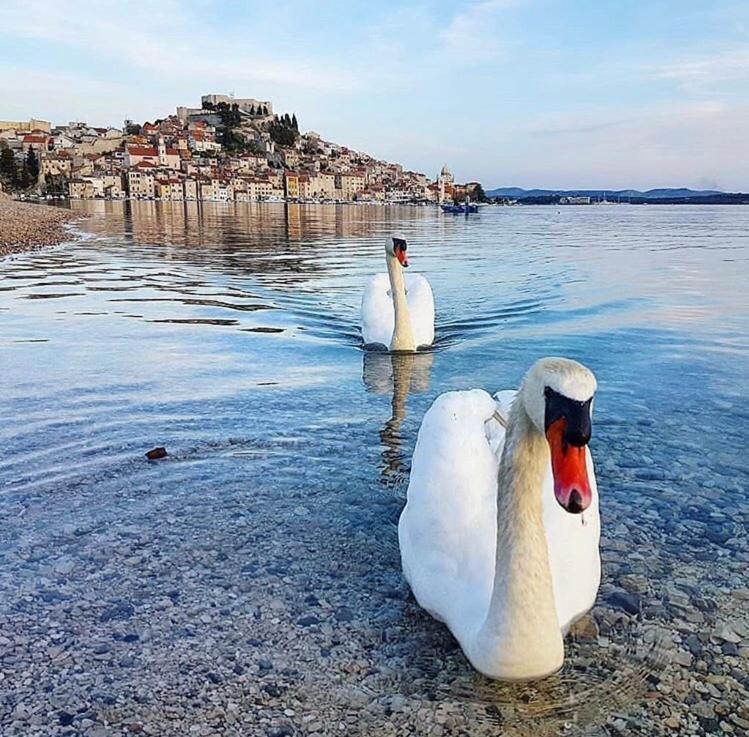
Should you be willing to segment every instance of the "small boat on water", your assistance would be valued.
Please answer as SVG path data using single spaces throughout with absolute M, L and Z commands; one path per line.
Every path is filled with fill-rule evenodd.
M 451 214 L 463 214 L 476 213 L 480 210 L 478 204 L 474 203 L 467 203 L 463 204 L 445 204 L 441 205 L 442 211 Z

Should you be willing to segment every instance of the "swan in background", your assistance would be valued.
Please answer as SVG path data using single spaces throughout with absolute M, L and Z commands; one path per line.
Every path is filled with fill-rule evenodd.
M 588 444 L 590 438 L 595 377 L 585 366 L 566 358 L 544 358 L 535 363 L 525 376 L 519 391 L 501 391 L 493 397 L 483 390 L 455 391 L 440 395 L 424 416 L 415 448 L 406 505 L 399 520 L 399 541 L 404 574 L 419 604 L 450 629 L 474 667 L 489 677 L 508 680 L 524 680 L 544 677 L 560 669 L 564 658 L 563 638 L 571 624 L 593 606 L 600 581 L 598 494 Z
M 418 347 L 431 345 L 434 339 L 434 302 L 431 288 L 427 280 L 421 275 L 405 275 L 403 270 L 408 264 L 406 238 L 398 233 L 386 238 L 385 251 L 388 274 L 378 274 L 372 277 L 366 286 L 361 305 L 361 326 L 364 345 L 380 345 L 391 351 L 414 352 Z

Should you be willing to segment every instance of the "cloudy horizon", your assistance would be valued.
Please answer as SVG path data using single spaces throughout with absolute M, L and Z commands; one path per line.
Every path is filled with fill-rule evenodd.
M 142 122 L 173 113 L 177 105 L 197 105 L 202 94 L 214 92 L 272 100 L 278 112 L 296 112 L 302 129 L 434 176 L 446 161 L 459 180 L 479 180 L 487 187 L 625 189 L 684 187 L 749 191 L 749 3 L 726 0 L 710 3 L 664 1 L 635 6 L 603 1 L 567 4 L 553 0 L 483 0 L 476 2 L 341 3 L 225 3 L 218 14 L 205 0 L 163 0 L 155 8 L 127 1 L 108 8 L 93 3 L 5 0 L 0 31 L 0 61 L 5 69 L 0 119 L 43 118 L 58 124 L 81 118 L 93 124 L 121 126 L 125 117 Z

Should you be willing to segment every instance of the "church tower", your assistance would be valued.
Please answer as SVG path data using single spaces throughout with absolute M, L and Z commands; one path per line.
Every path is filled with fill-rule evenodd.
M 167 152 L 166 147 L 163 136 L 159 136 L 158 143 L 158 153 L 159 165 L 163 167 L 167 167 Z
M 442 168 L 441 172 L 438 178 L 439 188 L 439 204 L 443 203 L 445 199 L 445 195 L 449 193 L 452 197 L 454 178 L 447 166 L 446 163 Z

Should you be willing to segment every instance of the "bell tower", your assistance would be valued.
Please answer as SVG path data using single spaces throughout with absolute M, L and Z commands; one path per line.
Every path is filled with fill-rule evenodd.
M 442 169 L 438 178 L 439 188 L 439 204 L 441 204 L 445 201 L 446 190 L 450 189 L 450 194 L 452 194 L 454 179 L 446 164 L 442 168 Z
M 163 136 L 159 136 L 158 143 L 158 153 L 159 165 L 165 167 L 167 164 L 167 154 L 166 147 Z

